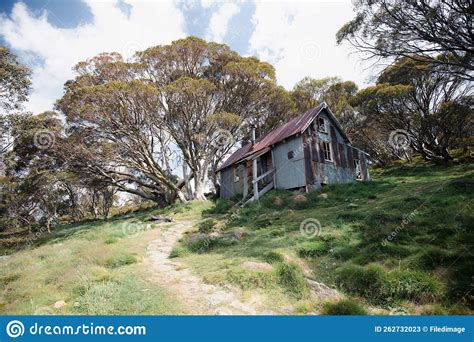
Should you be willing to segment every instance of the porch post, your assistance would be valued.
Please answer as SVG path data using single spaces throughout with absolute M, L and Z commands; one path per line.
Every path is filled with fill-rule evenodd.
M 273 176 L 273 185 L 276 190 L 276 169 L 277 171 L 275 163 L 274 152 L 274 151 L 272 147 L 271 152 L 272 168 L 274 169 Z
M 244 168 L 243 175 L 243 197 L 244 199 L 247 198 L 248 192 L 248 173 L 247 164 L 246 160 L 243 164 Z
M 257 160 L 256 158 L 252 160 L 253 164 L 252 163 L 253 179 L 253 188 L 254 194 L 253 198 L 254 200 L 258 200 L 259 199 L 258 194 L 258 182 L 254 180 L 256 180 L 258 176 L 257 167 Z

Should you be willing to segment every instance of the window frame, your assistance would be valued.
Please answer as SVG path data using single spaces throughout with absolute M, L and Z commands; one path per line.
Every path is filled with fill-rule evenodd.
M 355 179 L 358 180 L 363 180 L 363 176 L 361 166 L 360 159 L 358 158 L 353 158 L 354 166 Z
M 317 126 L 318 132 L 324 133 L 328 133 L 327 124 L 326 119 L 322 117 L 318 117 L 317 120 Z M 320 122 L 321 120 L 323 124 L 321 126 L 321 122 Z
M 324 141 L 322 141 L 324 158 L 326 162 L 334 162 L 333 155 L 332 147 L 330 142 Z M 330 159 L 327 158 L 327 153 L 325 152 L 328 152 L 329 156 Z M 327 148 L 326 150 L 326 146 L 327 144 Z
M 241 166 L 237 166 L 233 168 L 233 177 L 234 183 L 236 183 L 240 181 L 239 168 Z

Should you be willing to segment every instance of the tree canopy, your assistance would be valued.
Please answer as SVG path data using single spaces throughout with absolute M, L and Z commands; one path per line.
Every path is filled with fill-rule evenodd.
M 70 148 L 63 156 L 70 159 L 81 172 L 96 173 L 122 190 L 151 199 L 163 198 L 171 202 L 176 196 L 184 200 L 188 198 L 204 198 L 204 191 L 210 169 L 215 168 L 243 133 L 242 128 L 252 119 L 257 120 L 271 109 L 272 101 L 278 91 L 273 66 L 254 57 L 242 57 L 223 44 L 209 43 L 195 36 L 175 41 L 168 45 L 153 47 L 137 53 L 132 61 L 124 62 L 119 54 L 103 54 L 77 65 L 78 77 L 66 84 L 66 93 L 56 106 L 64 113 L 72 130 Z M 182 179 L 176 179 L 176 160 L 180 160 L 191 171 Z M 195 189 L 189 194 L 184 193 L 183 186 L 192 179 Z
M 410 1 L 396 0 L 357 0 L 354 4 L 356 15 L 354 19 L 344 25 L 336 34 L 337 42 L 348 41 L 358 50 L 365 53 L 370 57 L 396 59 L 403 57 L 407 58 L 424 60 L 429 59 L 431 64 L 444 65 L 447 71 L 465 79 L 473 80 L 474 62 L 474 43 L 473 20 L 474 8 L 471 1 L 433 0 Z
M 464 83 L 459 77 L 449 76 L 438 70 L 443 67 L 434 62 L 429 58 L 420 57 L 416 59 L 403 58 L 384 70 L 379 77 L 375 86 L 367 87 L 359 92 L 353 102 L 366 120 L 364 125 L 372 130 L 386 133 L 385 139 L 389 140 L 388 133 L 398 130 L 403 130 L 410 148 L 419 153 L 427 160 L 439 158 L 446 160 L 452 159 L 449 150 L 453 145 L 453 140 L 461 137 L 468 138 L 472 132 L 473 104 L 472 85 Z

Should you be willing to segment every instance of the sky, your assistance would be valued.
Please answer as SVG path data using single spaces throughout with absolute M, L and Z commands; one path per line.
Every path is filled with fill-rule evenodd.
M 338 46 L 334 37 L 339 28 L 354 17 L 351 1 L 307 1 L 301 2 L 239 1 L 227 1 L 191 0 L 187 1 L 115 0 L 27 0 L 23 1 L 1 0 L 0 5 L 0 44 L 7 46 L 32 70 L 32 89 L 26 109 L 34 113 L 53 109 L 55 100 L 62 96 L 64 83 L 74 77 L 73 66 L 79 62 L 103 52 L 118 52 L 129 59 L 134 53 L 156 45 L 168 44 L 177 39 L 191 35 L 226 44 L 243 56 L 255 56 L 272 64 L 276 68 L 277 81 L 287 89 L 292 89 L 296 82 L 307 76 L 315 78 L 338 76 L 345 80 L 354 80 L 361 88 L 370 84 L 374 73 L 370 66 L 361 63 L 361 56 L 347 45 Z

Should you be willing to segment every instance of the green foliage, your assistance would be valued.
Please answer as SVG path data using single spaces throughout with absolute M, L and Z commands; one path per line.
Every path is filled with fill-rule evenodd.
M 323 304 L 322 310 L 322 314 L 327 315 L 367 315 L 367 311 L 357 301 L 350 299 L 345 299 L 335 302 L 327 302 Z
M 392 298 L 409 300 L 420 303 L 427 303 L 432 302 L 440 298 L 443 294 L 444 288 L 440 280 L 433 276 L 421 271 L 401 270 L 396 270 L 389 273 L 388 282 L 386 292 Z
M 300 267 L 294 264 L 280 263 L 276 267 L 276 273 L 279 284 L 290 293 L 297 298 L 303 298 L 309 294 L 309 288 L 303 273 Z
M 422 269 L 431 270 L 435 268 L 440 266 L 445 265 L 451 260 L 452 262 L 452 255 L 447 251 L 440 247 L 436 246 L 427 246 L 424 250 L 417 254 L 413 263 L 414 264 Z
M 367 299 L 371 302 L 375 304 L 383 303 L 386 299 L 386 286 L 388 282 L 387 276 L 384 270 L 380 265 L 374 264 L 363 267 L 361 266 L 348 264 L 341 267 L 336 270 L 336 283 L 338 287 L 347 292 L 353 294 L 358 295 Z
M 323 188 L 328 197 L 322 200 L 317 190 L 304 195 L 312 205 L 305 209 L 290 208 L 294 191 L 273 190 L 257 202 L 248 204 L 234 213 L 228 227 L 239 227 L 247 232 L 246 237 L 237 244 L 221 249 L 213 248 L 212 253 L 226 258 L 243 257 L 257 258 L 272 263 L 283 262 L 278 256 L 274 262 L 271 256 L 275 250 L 290 257 L 296 252 L 313 271 L 315 278 L 329 285 L 334 284 L 344 291 L 365 298 L 373 305 L 394 305 L 401 301 L 420 303 L 447 301 L 451 303 L 459 302 L 469 307 L 471 299 L 466 295 L 472 286 L 473 262 L 466 250 L 472 249 L 473 233 L 470 228 L 473 217 L 465 205 L 472 197 L 473 164 L 462 164 L 447 166 L 417 163 L 371 170 L 374 181 L 332 185 Z M 323 225 L 321 235 L 310 241 L 301 236 L 299 228 L 302 221 L 310 217 L 318 219 Z M 449 270 L 441 278 L 437 274 L 449 266 Z M 356 203 L 357 207 L 348 210 L 347 203 Z M 384 240 L 395 231 L 392 241 Z M 402 276 L 397 271 L 416 274 Z M 435 278 L 444 283 L 441 289 Z M 434 295 L 428 295 L 429 288 L 434 291 Z
M 118 242 L 118 239 L 115 237 L 111 237 L 107 238 L 104 242 L 107 244 L 112 244 Z
M 200 235 L 193 236 L 186 239 L 185 244 L 186 248 L 190 250 L 191 252 L 196 253 L 204 253 L 210 250 L 217 245 L 217 240 L 216 238 L 212 238 L 205 234 L 198 234 Z
M 215 228 L 216 222 L 214 219 L 206 219 L 198 224 L 199 230 L 199 232 L 204 234 L 210 232 Z
M 164 291 L 160 289 L 155 289 L 151 291 L 142 291 L 140 289 L 146 286 L 142 281 L 131 277 L 128 277 L 114 281 L 105 281 L 94 283 L 86 283 L 83 288 L 82 293 L 77 301 L 78 305 L 74 307 L 74 314 L 97 315 L 119 315 L 130 314 L 151 313 L 156 314 L 169 312 L 170 308 L 170 304 L 166 299 Z
M 22 103 L 27 100 L 28 91 L 31 83 L 30 78 L 30 72 L 27 67 L 19 63 L 16 56 L 10 52 L 8 48 L 0 45 L 0 87 L 2 91 L 0 94 L 0 107 L 3 115 L 3 110 L 7 112 L 20 109 Z M 3 127 L 0 124 L 0 130 L 1 132 Z M 2 147 L 0 144 L 0 151 L 2 151 Z
M 226 214 L 229 210 L 231 207 L 235 205 L 235 202 L 229 199 L 218 199 L 213 207 L 206 211 L 206 214 Z
M 188 254 L 189 252 L 185 247 L 178 245 L 173 247 L 170 253 L 169 258 L 175 258 L 184 256 Z
M 16 273 L 11 274 L 5 275 L 0 277 L 0 288 L 4 288 L 5 287 L 12 282 L 13 282 L 19 279 L 20 278 L 20 274 Z
M 328 253 L 330 249 L 329 245 L 326 242 L 322 241 L 317 241 L 315 242 L 307 243 L 301 246 L 297 249 L 297 253 L 299 257 L 306 258 L 316 257 L 324 255 Z
M 131 254 L 124 254 L 119 256 L 111 258 L 106 261 L 105 265 L 110 268 L 116 268 L 124 266 L 133 264 L 137 262 L 137 259 L 135 255 Z
M 372 264 L 364 267 L 356 265 L 345 265 L 336 270 L 336 282 L 339 287 L 349 293 L 363 297 L 373 304 L 385 304 L 397 300 L 409 300 L 420 303 L 427 303 L 439 299 L 443 293 L 443 286 L 437 278 L 421 271 L 397 270 L 387 273 L 380 265 Z
M 272 264 L 282 262 L 284 261 L 284 257 L 279 253 L 275 251 L 270 251 L 265 253 L 261 256 L 264 261 Z
M 242 290 L 255 289 L 266 289 L 274 287 L 275 281 L 275 277 L 272 272 L 264 271 L 256 271 L 244 269 L 238 269 L 227 272 L 226 278 L 230 283 L 239 286 Z

